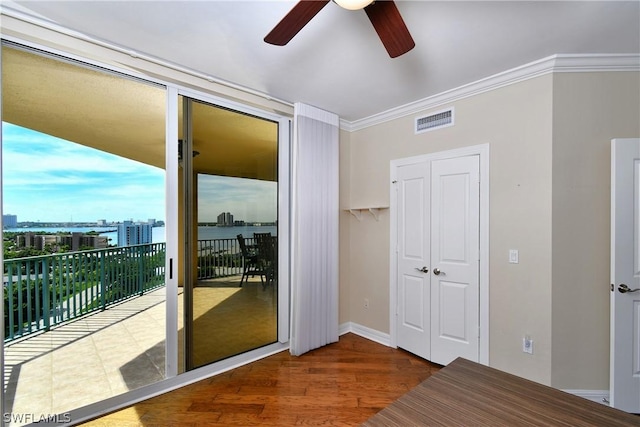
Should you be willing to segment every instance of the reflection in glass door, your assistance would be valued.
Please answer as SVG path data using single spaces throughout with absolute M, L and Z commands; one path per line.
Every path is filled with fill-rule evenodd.
M 184 341 L 184 366 L 187 371 L 271 344 L 278 340 L 278 222 L 278 123 L 265 119 L 183 97 L 182 140 L 180 144 L 180 158 L 184 195 L 184 267 L 183 271 L 184 323 L 182 334 Z

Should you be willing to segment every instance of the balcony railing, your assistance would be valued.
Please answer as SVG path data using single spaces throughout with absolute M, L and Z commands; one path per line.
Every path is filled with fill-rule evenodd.
M 243 268 L 243 259 L 237 239 L 210 239 L 206 240 L 198 240 L 198 247 L 197 251 L 198 263 L 198 269 L 197 278 L 200 280 L 221 277 L 227 277 L 242 274 Z M 255 244 L 254 238 L 244 238 L 248 245 Z
M 21 258 L 4 260 L 4 307 L 5 343 L 10 341 L 38 332 L 98 310 L 104 310 L 109 306 L 164 285 L 165 281 L 165 243 L 157 243 Z M 244 263 L 237 239 L 212 239 L 198 241 L 198 280 L 226 277 L 242 274 Z M 247 245 L 255 245 L 255 238 L 245 238 Z
M 165 243 L 158 243 L 22 258 L 4 260 L 4 310 L 5 342 L 34 333 L 98 310 L 103 310 L 108 306 L 164 285 L 165 255 Z

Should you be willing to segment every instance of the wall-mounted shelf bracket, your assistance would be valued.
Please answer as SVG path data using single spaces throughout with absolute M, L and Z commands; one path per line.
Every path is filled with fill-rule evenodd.
M 381 208 L 368 208 L 369 213 L 374 217 L 376 221 L 379 221 L 379 216 Z
M 345 210 L 349 211 L 358 221 L 361 221 L 363 212 L 368 212 L 374 217 L 376 221 L 379 221 L 380 210 L 387 209 L 387 207 L 367 207 L 363 208 L 350 208 Z
M 360 209 L 348 209 L 349 212 L 359 221 L 361 220 L 362 216 L 362 210 Z

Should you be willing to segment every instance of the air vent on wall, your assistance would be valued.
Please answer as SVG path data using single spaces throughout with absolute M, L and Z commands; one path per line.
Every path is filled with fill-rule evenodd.
M 444 127 L 452 126 L 454 123 L 454 111 L 453 106 L 452 108 L 434 113 L 428 116 L 418 117 L 415 120 L 415 133 L 421 133 Z

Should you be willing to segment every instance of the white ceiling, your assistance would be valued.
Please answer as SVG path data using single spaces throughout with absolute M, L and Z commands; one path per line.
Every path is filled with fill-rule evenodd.
M 508 1 L 489 2 L 479 1 L 396 1 L 398 7 L 416 43 L 416 47 L 404 56 L 390 59 L 363 11 L 348 11 L 331 2 L 285 47 L 264 44 L 263 38 L 296 2 L 292 1 L 29 1 L 2 1 L 2 6 L 45 18 L 62 26 L 134 51 L 148 55 L 291 102 L 300 101 L 334 112 L 347 121 L 356 121 L 554 54 L 595 53 L 640 53 L 640 1 L 542 1 L 538 2 Z

